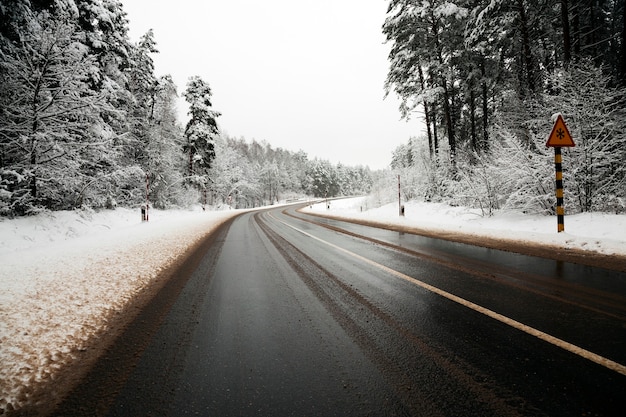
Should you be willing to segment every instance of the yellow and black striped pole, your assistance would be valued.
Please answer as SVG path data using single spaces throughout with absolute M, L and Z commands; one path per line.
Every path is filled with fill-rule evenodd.
M 558 232 L 564 232 L 564 202 L 563 195 L 564 197 L 563 185 L 562 160 L 561 147 L 554 147 L 555 155 L 556 186 L 556 202 L 557 224 L 557 228 Z
M 562 161 L 561 147 L 574 147 L 575 145 L 570 133 L 561 115 L 558 113 L 551 133 L 546 144 L 547 147 L 554 147 L 555 153 L 556 187 L 556 198 L 557 228 L 558 232 L 564 232 L 564 197 L 563 184 Z

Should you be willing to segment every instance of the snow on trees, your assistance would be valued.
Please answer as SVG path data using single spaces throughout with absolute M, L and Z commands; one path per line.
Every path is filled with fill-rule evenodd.
M 426 138 L 413 139 L 395 151 L 390 165 L 405 176 L 403 195 L 480 205 L 486 214 L 498 207 L 517 207 L 531 211 L 552 212 L 551 158 L 543 146 L 550 115 L 558 111 L 567 119 L 578 146 L 565 154 L 566 205 L 577 211 L 601 210 L 626 211 L 625 81 L 626 65 L 624 2 L 619 0 L 542 2 L 491 0 L 485 3 L 468 0 L 391 0 L 382 30 L 391 46 L 389 71 L 385 84 L 387 94 L 394 92 L 401 98 L 401 113 L 405 119 L 422 112 L 426 125 Z M 202 199 L 224 200 L 235 193 L 239 205 L 252 206 L 306 193 L 322 197 L 366 192 L 371 189 L 374 175 L 368 168 L 337 165 L 260 143 L 220 136 L 209 85 L 199 77 L 192 77 L 183 95 L 190 104 L 190 120 L 182 130 L 175 116 L 176 87 L 169 76 L 157 78 L 151 56 L 158 48 L 150 30 L 135 45 L 128 40 L 128 22 L 120 0 L 73 0 L 60 2 L 14 2 L 13 7 L 0 7 L 0 215 L 24 215 L 44 209 L 113 206 L 115 202 L 133 206 L 145 200 L 147 178 L 152 204 L 162 207 L 190 204 Z
M 188 203 L 182 179 L 185 169 L 182 150 L 183 132 L 178 126 L 175 107 L 176 88 L 170 77 L 156 78 L 150 54 L 157 51 L 153 36 L 149 31 L 135 46 L 127 39 L 128 25 L 121 3 L 116 0 L 76 0 L 67 2 L 15 2 L 15 7 L 0 9 L 0 215 L 23 215 L 46 209 L 69 209 L 79 207 L 112 207 L 117 202 L 132 206 L 145 200 L 145 181 L 148 174 L 155 203 L 163 207 Z
M 626 211 L 626 175 L 622 167 L 626 165 L 624 116 L 626 87 L 620 63 L 626 62 L 624 43 L 624 2 L 619 0 L 542 2 L 491 0 L 487 2 L 464 0 L 390 0 L 383 33 L 391 44 L 390 67 L 385 86 L 388 92 L 395 91 L 402 100 L 401 115 L 408 118 L 421 106 L 427 128 L 428 154 L 414 151 L 415 143 L 396 148 L 392 164 L 397 171 L 412 170 L 434 180 L 415 182 L 417 194 L 458 204 L 470 201 L 490 212 L 493 207 L 514 207 L 529 211 L 554 212 L 551 157 L 544 149 L 545 136 L 550 129 L 550 115 L 560 111 L 573 129 L 577 145 L 564 156 L 567 207 L 572 211 L 605 210 L 621 212 Z M 449 154 L 448 162 L 439 155 L 445 150 Z M 448 138 L 447 149 L 443 146 L 442 136 Z
M 188 156 L 188 173 L 190 180 L 199 187 L 205 188 L 208 180 L 207 173 L 215 156 L 215 139 L 219 132 L 217 120 L 220 114 L 212 109 L 211 99 L 212 93 L 209 85 L 198 76 L 194 76 L 189 79 L 186 90 L 183 95 L 189 104 L 189 113 L 191 117 L 185 128 L 185 133 L 186 142 L 183 149 Z
M 142 165 L 149 182 L 150 199 L 153 205 L 158 208 L 167 208 L 187 204 L 188 195 L 183 185 L 185 173 L 185 156 L 183 152 L 183 145 L 184 141 L 182 128 L 178 125 L 176 105 L 177 94 L 175 85 L 170 75 L 158 78 L 154 87 L 154 96 L 151 102 L 150 121 L 146 134 L 148 138 L 145 150 L 146 159 Z
M 24 214 L 43 206 L 55 209 L 71 208 L 81 196 L 77 192 L 93 169 L 98 169 L 99 161 L 95 159 L 96 155 L 106 154 L 107 145 L 99 130 L 99 109 L 105 106 L 104 96 L 89 88 L 87 77 L 94 65 L 94 58 L 88 54 L 86 46 L 74 39 L 81 34 L 71 25 L 51 19 L 42 13 L 39 26 L 35 30 L 21 34 L 25 42 L 17 43 L 3 42 L 1 67 L 3 72 L 1 92 L 0 134 L 2 138 L 2 184 L 5 191 L 5 198 L 2 202 L 2 211 Z
M 570 130 L 575 139 L 576 147 L 568 150 L 564 157 L 566 165 L 570 168 L 566 180 L 570 206 L 579 211 L 606 211 L 621 212 L 626 210 L 626 89 L 613 86 L 610 77 L 605 74 L 588 59 L 571 63 L 567 68 L 553 74 L 549 80 L 553 87 L 554 93 L 545 95 L 546 110 L 561 111 L 567 119 Z

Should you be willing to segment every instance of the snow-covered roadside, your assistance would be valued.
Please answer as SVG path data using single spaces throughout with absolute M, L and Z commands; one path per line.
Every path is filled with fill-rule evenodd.
M 54 380 L 55 374 L 65 365 L 72 362 L 80 351 L 86 349 L 94 336 L 106 330 L 108 323 L 141 289 L 146 287 L 169 265 L 204 236 L 224 221 L 240 212 L 235 210 L 223 211 L 150 211 L 150 222 L 142 223 L 139 210 L 118 209 L 113 211 L 93 212 L 62 212 L 42 214 L 34 217 L 0 221 L 0 414 L 21 407 L 28 402 L 32 389 L 43 382 Z
M 98 334 L 107 330 L 108 322 L 143 288 L 150 285 L 158 274 L 221 222 L 240 212 L 236 211 L 151 211 L 149 222 L 142 224 L 138 210 L 117 209 L 113 211 L 93 212 L 57 212 L 21 219 L 0 221 L 0 414 L 14 407 L 19 408 L 27 402 L 34 386 L 55 378 L 55 373 L 78 356 Z M 314 212 L 436 231 L 454 231 L 477 236 L 513 239 L 525 242 L 558 245 L 616 255 L 626 256 L 626 215 L 594 214 L 567 215 L 565 219 L 565 233 L 556 233 L 556 218 L 507 212 L 496 213 L 493 217 L 481 217 L 478 211 L 441 204 L 405 202 L 405 217 L 398 217 L 398 203 L 368 210 L 369 200 L 364 197 L 332 201 L 329 210 L 324 202 L 305 209 Z
M 480 210 L 463 207 L 454 207 L 439 203 L 412 202 L 402 203 L 405 207 L 405 216 L 400 218 L 398 202 L 368 209 L 372 204 L 370 198 L 364 197 L 347 199 L 332 200 L 328 209 L 325 203 L 316 204 L 303 210 L 321 214 L 327 214 L 340 217 L 410 227 L 414 227 L 433 232 L 456 232 L 479 237 L 485 237 L 590 251 L 606 255 L 626 256 L 626 215 L 616 215 L 604 213 L 584 213 L 565 216 L 565 232 L 557 233 L 557 224 L 556 217 L 533 215 L 504 211 L 495 213 L 492 217 L 482 217 Z

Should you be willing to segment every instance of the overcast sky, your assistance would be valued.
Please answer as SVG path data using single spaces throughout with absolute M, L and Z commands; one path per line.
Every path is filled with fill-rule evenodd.
M 316 157 L 349 165 L 367 165 L 374 169 L 386 168 L 391 160 L 391 151 L 423 131 L 421 119 L 415 118 L 408 123 L 400 120 L 399 101 L 393 92 L 384 100 L 384 83 L 389 65 L 387 58 L 389 46 L 384 44 L 381 28 L 386 16 L 387 0 L 121 0 L 130 21 L 130 38 L 134 42 L 151 27 L 154 31 L 159 53 L 153 56 L 157 75 L 171 74 L 181 95 L 190 76 L 199 75 L 210 85 L 213 92 L 213 107 L 223 115 L 217 120 L 222 130 L 232 136 L 266 141 L 272 145 L 293 151 L 304 150 L 311 160 Z M 180 105 L 181 121 L 188 121 L 182 101 Z

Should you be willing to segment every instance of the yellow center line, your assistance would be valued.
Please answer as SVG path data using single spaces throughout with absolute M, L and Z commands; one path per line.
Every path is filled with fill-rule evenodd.
M 268 213 L 270 217 L 296 231 L 306 236 L 331 247 L 363 262 L 420 287 L 496 320 L 500 322 L 579 356 L 626 376 L 626 366 L 568 342 L 529 326 L 455 295 L 383 265 L 348 250 L 317 237 L 307 232 L 285 222 Z

